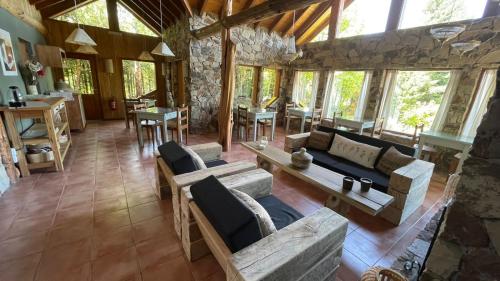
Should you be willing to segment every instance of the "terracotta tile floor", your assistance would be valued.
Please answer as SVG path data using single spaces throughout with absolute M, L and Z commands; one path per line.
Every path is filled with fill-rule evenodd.
M 153 147 L 150 142 L 142 151 L 138 149 L 134 130 L 125 130 L 123 122 L 91 122 L 84 133 L 73 133 L 74 144 L 66 160 L 64 173 L 39 173 L 23 179 L 0 198 L 0 281 L 46 280 L 50 281 L 65 280 L 145 280 L 224 280 L 224 274 L 212 255 L 191 263 L 184 258 L 180 242 L 175 236 L 172 221 L 171 200 L 158 201 L 152 192 L 154 173 Z M 423 206 L 402 225 L 395 227 L 379 218 L 369 216 L 355 209 L 351 210 L 348 216 L 350 221 L 344 248 L 342 265 L 337 274 L 337 280 L 349 281 L 358 279 L 363 271 L 374 264 L 389 265 L 407 247 L 437 209 L 437 202 L 442 193 L 443 185 L 433 179 Z M 274 194 L 306 215 L 321 207 L 328 195 L 323 192 L 280 171 L 275 172 Z M 232 152 L 223 156 L 228 161 L 247 159 L 253 161 L 255 157 L 234 141 Z M 190 144 L 203 143 L 216 140 L 216 134 L 204 135 L 190 135 Z M 282 148 L 284 143 L 284 131 L 278 127 L 276 140 L 271 144 Z

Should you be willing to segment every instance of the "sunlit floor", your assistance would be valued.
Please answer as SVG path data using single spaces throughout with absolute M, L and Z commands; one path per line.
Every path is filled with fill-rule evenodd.
M 0 281 L 40 280 L 54 281 L 87 280 L 176 280 L 225 280 L 224 273 L 212 255 L 192 263 L 184 257 L 180 242 L 174 233 L 171 200 L 160 201 L 153 195 L 154 175 L 153 145 L 148 141 L 144 150 L 139 150 L 134 129 L 126 130 L 123 122 L 112 121 L 91 123 L 83 133 L 73 133 L 74 142 L 66 161 L 64 173 L 40 173 L 23 179 L 0 198 Z M 372 217 L 352 208 L 348 216 L 350 221 L 344 248 L 342 264 L 337 275 L 337 280 L 356 281 L 368 267 L 375 265 L 390 266 L 395 258 L 401 254 L 438 209 L 438 200 L 442 194 L 443 184 L 433 179 L 423 206 L 403 224 L 397 227 L 377 217 Z M 321 207 L 328 194 L 283 172 L 275 171 L 273 193 L 278 197 L 306 215 Z M 254 161 L 256 157 L 234 141 L 231 152 L 223 154 L 228 162 L 245 159 Z M 218 138 L 215 134 L 202 135 L 190 135 L 190 144 L 211 142 Z M 276 140 L 271 144 L 283 148 L 284 132 L 278 127 Z

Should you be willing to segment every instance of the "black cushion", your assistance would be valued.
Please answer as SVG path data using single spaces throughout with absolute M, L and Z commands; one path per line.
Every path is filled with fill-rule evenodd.
M 198 166 L 190 154 L 186 152 L 183 148 L 173 141 L 168 142 L 163 144 L 158 147 L 161 156 L 166 163 L 170 168 L 175 175 L 196 171 L 199 169 Z
M 326 151 L 310 149 L 308 151 L 313 157 L 313 163 L 343 175 L 352 177 L 358 180 L 361 178 L 367 178 L 372 179 L 373 183 L 372 187 L 382 192 L 386 193 L 388 189 L 390 177 L 374 169 L 370 169 L 350 161 L 330 154 Z
M 214 160 L 206 162 L 205 163 L 206 167 L 208 168 L 224 165 L 229 163 L 224 160 L 218 159 L 220 160 Z
M 259 226 L 256 215 L 249 209 L 213 176 L 210 176 L 205 179 L 191 186 L 190 190 L 193 196 L 194 201 L 210 222 L 213 227 L 224 241 L 229 249 L 234 253 L 254 243 L 262 238 L 261 232 Z
M 338 134 L 342 136 L 350 139 L 354 141 L 364 143 L 373 146 L 378 147 L 382 149 L 377 158 L 375 162 L 375 167 L 378 162 L 384 153 L 392 146 L 393 146 L 397 149 L 402 153 L 409 156 L 414 156 L 415 152 L 415 148 L 395 143 L 363 135 L 359 135 L 359 134 L 323 126 L 318 126 L 317 130 L 328 132 L 333 132 L 334 134 Z M 330 148 L 333 141 L 333 137 L 329 145 Z
M 273 195 L 269 195 L 255 200 L 260 204 L 264 207 L 264 208 L 269 214 L 277 230 L 279 230 L 300 219 L 304 217 L 302 214 L 297 211 L 274 196 Z

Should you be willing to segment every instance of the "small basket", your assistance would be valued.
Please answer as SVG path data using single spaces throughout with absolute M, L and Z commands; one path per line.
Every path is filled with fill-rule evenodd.
M 391 269 L 379 267 L 373 267 L 369 269 L 361 276 L 361 281 L 408 281 L 408 279 L 396 271 Z

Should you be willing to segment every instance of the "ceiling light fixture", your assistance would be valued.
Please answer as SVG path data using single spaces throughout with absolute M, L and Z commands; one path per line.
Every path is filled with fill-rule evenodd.
M 66 38 L 65 42 L 71 44 L 79 45 L 84 46 L 84 45 L 93 46 L 97 46 L 96 42 L 81 28 L 79 23 L 77 20 L 77 28 L 73 30 L 73 32 Z M 76 0 L 74 0 L 75 10 L 77 6 Z
M 453 49 L 458 51 L 460 55 L 461 56 L 466 53 L 478 47 L 481 43 L 481 41 L 475 40 L 469 40 L 471 41 L 463 42 L 456 42 L 451 44 L 451 46 Z
M 93 47 L 88 45 L 80 45 L 75 51 L 76 53 L 91 54 L 97 55 L 98 54 L 97 50 Z
M 150 52 L 153 54 L 161 56 L 171 57 L 175 56 L 174 54 L 167 45 L 164 41 L 163 32 L 163 28 L 162 19 L 163 21 L 162 14 L 162 0 L 160 0 L 160 28 L 161 32 L 160 36 L 162 41 Z

